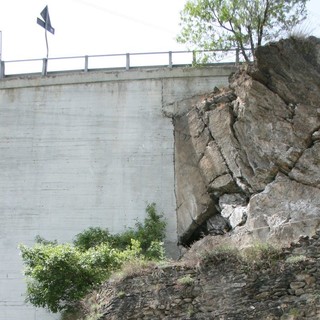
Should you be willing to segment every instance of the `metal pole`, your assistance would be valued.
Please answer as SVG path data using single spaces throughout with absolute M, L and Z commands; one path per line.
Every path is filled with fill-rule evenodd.
M 130 68 L 130 55 L 128 52 L 126 55 L 126 70 L 129 70 Z
M 173 63 L 172 60 L 172 51 L 169 51 L 169 68 L 172 68 Z
M 46 76 L 47 74 L 47 63 L 48 59 L 46 58 L 44 58 L 43 61 L 42 76 Z
M 88 60 L 89 58 L 87 54 L 85 57 L 85 65 L 84 72 L 88 72 Z
M 193 58 L 192 65 L 195 66 L 197 61 L 196 58 L 196 51 L 193 51 Z
M 46 14 L 45 29 L 45 39 L 46 41 L 47 55 L 46 57 L 48 60 L 49 50 L 48 44 L 47 33 L 48 22 L 49 12 L 47 7 Z
M 5 76 L 5 62 L 0 60 L 0 79 L 4 78 Z

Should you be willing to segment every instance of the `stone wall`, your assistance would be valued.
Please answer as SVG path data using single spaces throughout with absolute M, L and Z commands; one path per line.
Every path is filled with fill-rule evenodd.
M 320 318 L 320 231 L 311 238 L 301 236 L 299 242 L 279 251 L 278 256 L 266 255 L 259 261 L 254 261 L 254 256 L 250 263 L 243 263 L 236 255 L 223 253 L 212 255 L 203 262 L 192 267 L 187 262 L 169 266 L 152 268 L 147 274 L 128 277 L 121 281 L 108 282 L 91 296 L 91 307 L 95 309 L 96 319 L 120 320 L 129 319 L 135 320 L 176 319 L 188 319 L 245 320 L 252 319 L 277 320 L 301 320 L 305 319 L 314 320 Z

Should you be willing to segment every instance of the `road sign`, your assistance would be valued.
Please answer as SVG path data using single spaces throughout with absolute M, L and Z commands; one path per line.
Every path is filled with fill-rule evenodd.
M 46 30 L 53 34 L 55 33 L 55 29 L 52 27 L 49 14 L 48 7 L 47 5 L 42 11 L 40 14 L 43 19 L 42 21 L 40 18 L 37 18 L 37 23 L 41 26 Z

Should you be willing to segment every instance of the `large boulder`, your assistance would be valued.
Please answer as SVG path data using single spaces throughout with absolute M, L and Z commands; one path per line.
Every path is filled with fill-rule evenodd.
M 247 208 L 248 215 L 247 228 L 252 234 L 254 241 L 258 240 L 284 244 L 285 245 L 298 238 L 302 235 L 313 235 L 320 227 L 320 189 L 304 184 L 292 180 L 283 174 L 278 174 L 276 178 L 272 183 L 268 184 L 264 191 L 252 196 Z
M 264 241 L 294 241 L 302 234 L 312 235 L 320 225 L 320 53 L 320 40 L 313 37 L 306 39 L 286 39 L 257 49 L 255 66 L 244 66 L 230 78 L 229 88 L 217 89 L 185 112 L 174 117 L 176 144 L 175 164 L 176 168 L 176 188 L 178 211 L 178 230 L 181 242 L 188 244 L 201 234 L 209 233 L 214 230 L 213 234 L 229 233 L 232 237 L 238 233 L 248 238 Z

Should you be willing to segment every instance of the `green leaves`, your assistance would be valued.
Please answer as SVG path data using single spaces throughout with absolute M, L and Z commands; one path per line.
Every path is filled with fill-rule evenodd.
M 109 232 L 108 230 L 105 230 L 98 227 L 90 227 L 90 228 L 75 236 L 74 245 L 81 250 L 84 251 L 99 245 L 103 243 L 107 243 L 111 242 L 112 238 L 112 236 Z
M 25 271 L 27 278 L 27 301 L 38 307 L 47 307 L 51 312 L 56 312 L 65 308 L 72 308 L 76 301 L 81 297 L 88 292 L 88 290 L 96 280 L 97 276 L 90 261 L 85 261 L 85 258 L 78 249 L 69 244 L 61 245 L 56 245 L 36 244 L 32 249 L 22 245 L 20 247 L 22 258 L 26 266 Z
M 48 241 L 38 236 L 35 245 L 30 248 L 24 245 L 19 246 L 25 267 L 24 273 L 27 279 L 27 301 L 37 307 L 43 307 L 53 312 L 65 310 L 70 311 L 76 308 L 78 301 L 84 297 L 94 286 L 103 282 L 110 276 L 112 272 L 119 269 L 125 261 L 138 259 L 155 260 L 164 259 L 163 240 L 165 236 L 166 223 L 162 220 L 162 215 L 158 215 L 154 203 L 146 207 L 147 215 L 143 223 L 137 221 L 135 229 L 130 229 L 122 234 L 111 235 L 107 229 L 95 228 L 90 228 L 75 236 L 74 244 L 59 244 L 55 241 Z
M 240 49 L 244 58 L 247 62 L 251 61 L 246 49 L 250 49 L 252 56 L 256 47 L 270 40 L 276 40 L 304 20 L 307 16 L 306 7 L 307 0 L 198 0 L 189 0 L 181 12 L 181 31 L 177 38 L 178 42 L 186 44 L 192 50 L 198 49 L 213 50 L 236 48 Z
M 103 243 L 109 243 L 114 248 L 121 250 L 125 250 L 127 247 L 132 245 L 132 239 L 138 240 L 141 245 L 142 253 L 148 257 L 147 251 L 153 241 L 163 242 L 165 235 L 166 223 L 163 219 L 163 215 L 157 213 L 155 202 L 146 206 L 146 211 L 147 215 L 143 222 L 144 223 L 137 221 L 135 225 L 135 229 L 130 229 L 120 234 L 110 234 L 108 230 L 97 227 L 95 228 L 90 228 L 75 236 L 74 244 L 75 246 L 84 251 Z

